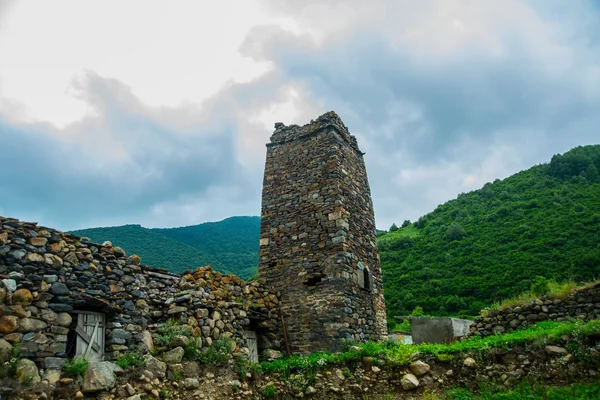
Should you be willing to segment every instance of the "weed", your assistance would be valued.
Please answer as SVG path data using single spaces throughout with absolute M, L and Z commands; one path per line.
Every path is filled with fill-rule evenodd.
M 262 394 L 264 398 L 273 398 L 276 396 L 277 392 L 276 388 L 272 385 L 270 385 L 265 387 Z
M 21 357 L 20 354 L 19 344 L 15 343 L 12 348 L 11 356 L 9 360 L 4 363 L 0 369 L 0 378 L 11 377 L 15 377 L 18 363 Z
M 351 372 L 348 370 L 350 369 L 344 368 L 342 371 L 343 376 L 348 378 L 348 377 L 352 376 Z
M 163 387 L 159 393 L 159 398 L 161 399 L 165 399 L 165 400 L 169 399 L 169 392 L 167 388 Z
M 169 319 L 167 322 L 157 325 L 157 331 L 159 334 L 156 338 L 156 343 L 160 346 L 167 346 L 174 342 L 179 336 L 192 337 L 192 330 L 188 327 L 181 327 L 179 323 L 173 319 Z
M 81 378 L 85 377 L 88 367 L 88 360 L 82 357 L 76 357 L 71 360 L 69 360 L 64 364 L 63 369 L 66 375 L 74 378 L 81 377 Z
M 129 353 L 123 354 L 117 358 L 116 363 L 118 365 L 125 370 L 129 370 L 127 369 L 142 367 L 146 365 L 146 363 L 138 351 L 134 351 Z

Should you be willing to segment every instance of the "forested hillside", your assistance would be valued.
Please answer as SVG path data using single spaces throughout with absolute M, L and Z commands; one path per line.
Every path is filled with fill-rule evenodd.
M 412 224 L 408 222 L 393 232 L 378 232 L 386 300 L 390 321 L 396 315 L 406 315 L 419 306 L 429 315 L 476 315 L 484 306 L 527 290 L 538 275 L 549 279 L 585 281 L 600 276 L 600 146 L 585 146 L 553 157 L 550 163 L 536 166 L 505 179 L 486 184 L 482 189 L 467 193 L 438 207 Z M 79 230 L 72 233 L 99 241 L 109 240 L 131 253 L 138 253 L 146 264 L 178 272 L 207 264 L 224 273 L 235 273 L 246 279 L 257 272 L 260 217 L 233 217 L 219 222 L 168 229 L 148 229 L 137 225 Z
M 76 235 L 88 237 L 94 241 L 101 242 L 108 240 L 121 247 L 129 254 L 135 253 L 142 257 L 143 263 L 156 267 L 161 267 L 174 272 L 179 272 L 199 266 L 210 265 L 217 270 L 223 273 L 234 273 L 245 279 L 251 277 L 257 270 L 259 233 L 260 229 L 260 217 L 233 217 L 222 221 L 178 228 L 156 229 L 145 228 L 138 225 L 129 225 L 113 227 L 84 229 L 70 232 Z
M 550 279 L 584 281 L 597 278 L 600 273 L 600 145 L 575 148 L 562 155 L 555 155 L 550 163 L 536 166 L 505 179 L 486 184 L 482 189 L 460 195 L 411 224 L 407 222 L 404 227 L 389 233 L 379 233 L 379 246 L 383 269 L 386 301 L 389 319 L 396 315 L 407 315 L 418 305 L 429 315 L 476 315 L 481 308 L 501 299 L 513 296 L 528 289 L 537 275 Z

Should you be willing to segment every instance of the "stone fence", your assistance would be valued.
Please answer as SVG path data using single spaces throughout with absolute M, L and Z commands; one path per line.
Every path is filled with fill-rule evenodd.
M 510 307 L 498 310 L 490 311 L 486 316 L 477 318 L 471 328 L 471 335 L 486 336 L 526 328 L 538 322 L 547 320 L 556 321 L 566 321 L 570 319 L 580 319 L 585 321 L 600 318 L 600 282 L 582 289 L 576 290 L 564 299 L 549 297 L 543 297 L 532 302 L 515 307 Z
M 248 352 L 245 331 L 252 330 L 258 339 L 258 351 L 280 349 L 278 296 L 269 292 L 258 282 L 245 282 L 236 276 L 224 276 L 207 266 L 185 275 L 179 275 L 142 265 L 138 255 L 127 256 L 124 250 L 107 242 L 99 244 L 69 234 L 10 218 L 0 217 L 0 366 L 11 353 L 2 350 L 18 342 L 22 357 L 32 360 L 43 370 L 60 369 L 67 359 L 87 349 L 87 342 L 95 332 L 97 339 L 93 348 L 99 356 L 113 361 L 121 354 L 136 350 L 143 352 L 152 348 L 157 325 L 172 319 L 189 328 L 201 339 L 201 346 L 210 346 L 213 340 L 226 337 L 234 338 L 241 351 Z M 85 314 L 94 316 L 99 323 L 91 327 L 85 324 L 82 318 Z

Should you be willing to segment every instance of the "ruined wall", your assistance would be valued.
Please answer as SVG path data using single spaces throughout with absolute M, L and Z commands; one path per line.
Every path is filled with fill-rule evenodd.
M 484 317 L 476 318 L 471 328 L 471 335 L 486 336 L 526 328 L 538 322 L 547 320 L 556 321 L 566 321 L 570 319 L 578 319 L 586 321 L 600 318 L 600 282 L 586 288 L 575 291 L 564 299 L 548 297 L 543 297 L 534 301 L 514 307 L 491 311 Z
M 267 286 L 280 293 L 282 308 L 292 351 L 302 353 L 325 349 L 334 350 L 339 348 L 343 339 L 358 341 L 383 339 L 387 334 L 380 263 L 376 242 L 374 215 L 364 161 L 356 141 L 335 113 L 329 112 L 303 127 L 294 125 L 287 127 L 279 122 L 268 146 L 263 187 L 259 274 Z
M 142 265 L 139 257 L 135 255 L 128 257 L 122 249 L 109 243 L 97 244 L 56 230 L 9 218 L 0 217 L 0 350 L 8 344 L 19 344 L 21 356 L 34 360 L 41 370 L 60 369 L 68 357 L 69 332 L 73 331 L 77 311 L 95 311 L 106 315 L 105 359 L 114 359 L 122 353 L 137 349 L 144 351 L 152 346 L 152 338 L 157 324 L 173 319 L 192 328 L 204 347 L 209 346 L 213 340 L 226 336 L 235 338 L 240 347 L 246 346 L 243 330 L 252 329 L 260 333 L 259 346 L 279 350 L 277 297 L 257 282 L 245 282 L 235 276 L 224 276 L 208 267 L 183 276 Z

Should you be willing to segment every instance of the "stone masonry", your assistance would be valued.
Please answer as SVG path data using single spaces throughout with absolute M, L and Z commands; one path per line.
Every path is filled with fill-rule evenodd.
M 344 339 L 350 341 L 381 340 L 387 336 L 386 320 L 380 262 L 377 247 L 373 207 L 362 153 L 355 139 L 335 112 L 328 112 L 305 126 L 275 124 L 275 131 L 268 145 L 263 187 L 259 274 L 269 289 L 279 292 L 283 317 L 291 350 L 296 353 L 306 353 L 321 350 L 339 350 Z
M 548 296 L 514 307 L 509 307 L 490 311 L 484 316 L 477 318 L 471 328 L 471 335 L 488 336 L 526 328 L 541 321 L 554 321 L 563 322 L 569 320 L 577 320 L 588 321 L 600 318 L 600 283 L 596 282 L 585 287 L 575 290 L 564 298 L 560 298 Z
M 193 331 L 199 345 L 204 349 L 209 347 L 214 339 L 233 338 L 242 352 L 248 352 L 244 331 L 251 330 L 258 334 L 258 351 L 280 350 L 278 298 L 257 281 L 245 282 L 234 275 L 225 276 L 207 267 L 182 275 L 143 265 L 137 255 L 127 256 L 124 250 L 107 242 L 100 244 L 49 228 L 11 218 L 0 217 L 0 367 L 10 358 L 10 351 L 2 351 L 13 344 L 19 348 L 21 357 L 34 361 L 43 380 L 60 370 L 69 357 L 69 336 L 73 331 L 78 311 L 94 311 L 104 315 L 106 324 L 104 358 L 114 360 L 122 354 L 135 350 L 143 353 L 152 349 L 157 325 L 172 320 Z

